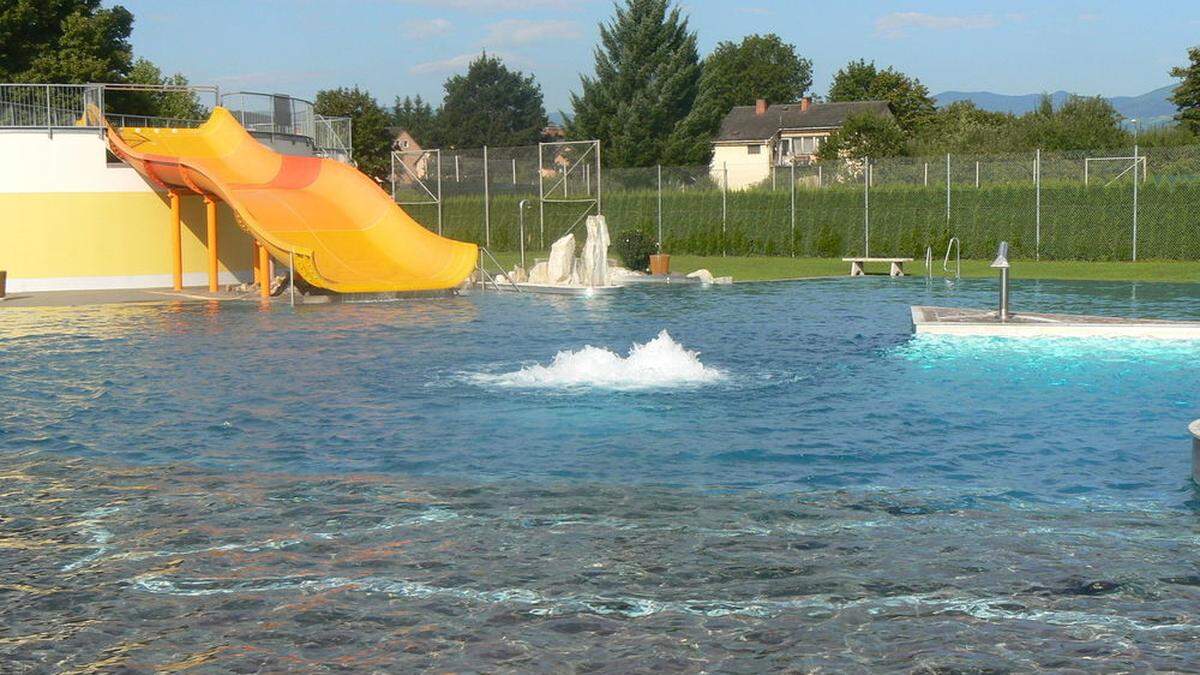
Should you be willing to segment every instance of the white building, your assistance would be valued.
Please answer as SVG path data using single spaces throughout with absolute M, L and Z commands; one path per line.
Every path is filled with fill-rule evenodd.
M 849 116 L 866 113 L 894 117 L 886 101 L 865 101 L 826 103 L 814 103 L 809 96 L 796 103 L 772 105 L 761 99 L 753 106 L 736 106 L 726 115 L 714 141 L 710 172 L 718 184 L 728 176 L 728 187 L 732 190 L 742 190 L 771 179 L 771 168 L 812 163 L 823 140 L 843 125 Z

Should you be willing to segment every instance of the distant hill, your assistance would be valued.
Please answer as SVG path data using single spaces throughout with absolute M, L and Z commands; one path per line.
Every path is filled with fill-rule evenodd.
M 1170 122 L 1177 111 L 1168 98 L 1176 85 L 1168 85 L 1137 96 L 1125 96 L 1107 97 L 1117 111 L 1126 118 L 1137 119 L 1145 126 L 1153 126 Z M 974 92 L 946 91 L 933 96 L 939 107 L 958 101 L 969 100 L 983 110 L 1023 114 L 1032 110 L 1040 103 L 1041 94 L 1006 95 L 983 91 Z M 1060 105 L 1071 95 L 1062 89 L 1049 95 L 1056 106 Z

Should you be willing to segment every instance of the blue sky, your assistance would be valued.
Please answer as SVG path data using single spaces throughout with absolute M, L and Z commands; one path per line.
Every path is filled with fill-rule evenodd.
M 181 71 L 195 83 L 218 84 L 225 90 L 272 91 L 310 97 L 320 88 L 358 84 L 389 105 L 395 95 L 416 95 L 440 102 L 443 81 L 483 49 L 501 56 L 508 64 L 535 75 L 543 88 L 548 110 L 569 109 L 569 92 L 578 89 L 579 72 L 590 72 L 598 24 L 612 14 L 611 0 L 186 0 L 118 0 L 135 14 L 134 49 L 170 72 Z M 1064 89 L 1082 94 L 1135 95 L 1171 83 L 1167 69 L 1184 61 L 1187 47 L 1200 43 L 1200 3 L 1195 0 L 1011 2 L 926 1 L 918 2 L 755 0 L 743 3 L 712 0 L 686 0 L 682 6 L 705 54 L 718 42 L 753 33 L 776 32 L 813 60 L 816 93 L 824 93 L 834 72 L 852 58 L 867 58 L 919 77 L 934 93 L 948 89 L 1024 93 Z

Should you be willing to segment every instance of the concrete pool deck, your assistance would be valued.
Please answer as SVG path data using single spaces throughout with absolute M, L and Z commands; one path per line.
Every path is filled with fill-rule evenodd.
M 1162 320 L 1062 314 L 1030 313 L 1012 313 L 1007 321 L 1000 321 L 996 310 L 923 306 L 912 306 L 911 310 L 914 332 L 918 334 L 1017 337 L 1130 337 L 1164 339 L 1200 339 L 1200 322 Z
M 1189 424 L 1189 430 L 1193 437 L 1192 462 L 1192 479 L 1198 485 L 1200 485 L 1200 418 Z
M 181 291 L 175 291 L 169 288 L 155 289 L 107 289 L 27 292 L 12 293 L 0 300 L 0 310 L 7 308 L 34 307 L 59 307 L 105 304 L 184 302 L 192 303 L 217 301 L 221 302 L 261 300 L 256 292 L 245 292 L 223 291 L 211 293 L 205 289 L 185 289 Z

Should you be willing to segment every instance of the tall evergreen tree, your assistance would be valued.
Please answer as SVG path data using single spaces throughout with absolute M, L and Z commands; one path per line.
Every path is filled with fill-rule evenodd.
M 697 95 L 701 72 L 695 34 L 689 31 L 687 21 L 669 0 L 625 0 L 624 6 L 618 6 L 613 21 L 600 26 L 600 44 L 595 51 L 595 76 L 581 78 L 582 94 L 572 94 L 574 116 L 568 129 L 573 138 L 601 140 L 604 149 L 602 156 L 606 163 L 618 166 L 648 166 L 662 161 L 669 137 L 691 109 Z
M 405 130 L 423 147 L 429 147 L 434 141 L 436 135 L 437 113 L 429 103 L 425 101 L 418 94 L 414 99 L 407 96 L 402 100 L 397 96 L 392 109 L 392 120 L 394 125 Z
M 722 41 L 704 61 L 697 99 L 685 120 L 677 126 L 668 143 L 665 162 L 681 164 L 699 164 L 708 162 L 712 152 L 712 141 L 724 117 L 733 106 L 753 104 L 759 97 L 775 103 L 793 102 L 802 97 L 812 84 L 812 65 L 810 60 L 799 56 L 794 45 L 786 43 L 775 34 L 745 36 L 740 43 Z
M 519 71 L 508 69 L 499 58 L 484 54 L 469 64 L 467 74 L 454 76 L 446 80 L 444 101 L 438 116 L 437 144 L 445 147 L 474 148 L 486 145 L 512 146 L 536 143 L 548 122 L 544 108 L 542 91 L 532 76 L 527 76 Z
M 1193 47 L 1188 50 L 1189 65 L 1172 68 L 1170 72 L 1171 76 L 1182 80 L 1171 95 L 1171 99 L 1179 111 L 1176 118 L 1183 126 L 1193 132 L 1200 132 L 1200 47 Z

